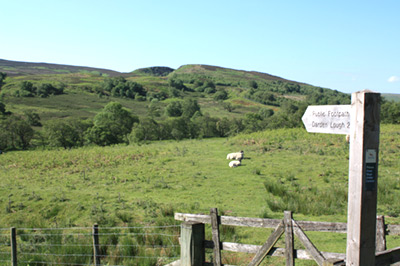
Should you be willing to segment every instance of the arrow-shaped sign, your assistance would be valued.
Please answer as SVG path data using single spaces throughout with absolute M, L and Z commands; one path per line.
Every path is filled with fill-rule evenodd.
M 305 127 L 308 132 L 319 133 L 342 134 L 350 134 L 350 123 L 351 105 L 319 105 L 315 106 L 308 106 L 302 118 Z

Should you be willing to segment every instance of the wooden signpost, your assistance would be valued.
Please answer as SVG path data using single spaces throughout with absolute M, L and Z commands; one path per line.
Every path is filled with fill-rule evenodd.
M 308 107 L 302 119 L 308 132 L 319 133 L 350 134 L 349 177 L 347 234 L 346 265 L 351 266 L 370 266 L 375 265 L 376 208 L 377 200 L 378 163 L 380 124 L 380 94 L 367 91 L 360 91 L 352 94 L 352 101 L 351 105 L 312 106 Z

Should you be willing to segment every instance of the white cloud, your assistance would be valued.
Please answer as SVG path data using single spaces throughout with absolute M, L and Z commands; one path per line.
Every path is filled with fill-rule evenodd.
M 388 79 L 388 83 L 389 81 L 391 83 L 400 81 L 400 77 L 396 76 L 392 76 Z

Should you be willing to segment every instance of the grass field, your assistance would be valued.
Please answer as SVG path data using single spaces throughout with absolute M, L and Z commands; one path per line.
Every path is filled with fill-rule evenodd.
M 94 223 L 105 226 L 144 224 L 176 224 L 173 218 L 173 212 L 208 213 L 211 207 L 216 207 L 225 215 L 250 217 L 283 218 L 283 210 L 289 209 L 294 211 L 294 218 L 298 220 L 330 221 L 345 222 L 347 215 L 348 146 L 342 135 L 311 134 L 302 129 L 281 129 L 237 136 L 229 139 L 214 139 L 156 142 L 137 146 L 90 147 L 68 150 L 43 150 L 10 152 L 0 155 L 0 227 L 37 227 L 90 226 Z M 388 223 L 399 224 L 400 204 L 398 200 L 400 193 L 400 126 L 382 125 L 380 150 L 378 214 L 385 215 Z M 324 233 L 324 237 L 317 233 L 311 233 L 310 238 L 316 240 L 317 247 L 324 251 L 345 252 L 345 235 Z M 260 244 L 265 240 L 258 229 L 247 230 L 237 228 L 230 236 L 241 243 Z M 241 166 L 233 169 L 228 167 L 227 153 L 244 149 L 245 157 Z M 400 246 L 399 237 L 390 237 L 388 247 Z M 298 265 L 315 265 L 306 263 Z

